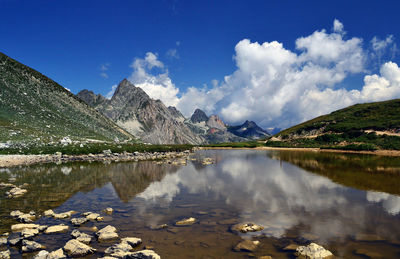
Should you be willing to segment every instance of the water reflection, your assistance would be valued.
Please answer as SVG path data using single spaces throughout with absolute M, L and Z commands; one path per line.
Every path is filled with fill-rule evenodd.
M 182 257 L 192 256 L 195 248 L 197 258 L 204 256 L 242 258 L 242 254 L 233 252 L 232 247 L 242 238 L 229 231 L 230 222 L 252 222 L 265 226 L 263 233 L 266 239 L 257 255 L 270 254 L 277 258 L 286 258 L 291 253 L 282 251 L 281 244 L 293 243 L 304 243 L 304 236 L 313 236 L 318 243 L 326 246 L 337 255 L 351 258 L 355 247 L 364 247 L 354 239 L 358 234 L 376 234 L 388 243 L 367 243 L 368 249 L 383 250 L 389 258 L 399 254 L 398 247 L 391 246 L 400 242 L 400 184 L 398 180 L 400 164 L 399 159 L 355 155 L 329 154 L 298 152 L 242 150 L 199 151 L 194 155 L 198 161 L 189 161 L 186 167 L 151 162 L 103 164 L 99 163 L 85 163 L 35 166 L 0 170 L 0 182 L 29 183 L 27 194 L 20 198 L 12 199 L 0 198 L 0 231 L 8 231 L 15 220 L 8 217 L 10 211 L 17 209 L 25 211 L 34 210 L 39 213 L 49 209 L 64 211 L 70 210 L 99 212 L 107 206 L 116 209 L 112 216 L 106 216 L 104 225 L 111 224 L 117 227 L 124 236 L 139 235 L 146 242 L 154 245 L 163 258 L 174 258 L 178 249 Z M 190 216 L 196 217 L 199 223 L 187 228 L 154 232 L 149 226 L 164 224 L 173 225 L 175 221 Z M 200 161 L 205 157 L 212 157 L 217 163 L 205 167 Z M 55 249 L 61 246 L 54 240 L 48 248 Z M 42 217 L 39 224 L 53 224 Z M 101 244 L 95 243 L 93 247 L 104 250 Z M 70 238 L 66 233 L 64 239 Z

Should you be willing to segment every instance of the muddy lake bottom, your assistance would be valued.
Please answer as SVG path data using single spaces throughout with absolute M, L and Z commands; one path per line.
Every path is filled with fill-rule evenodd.
M 295 258 L 294 251 L 283 249 L 291 244 L 304 245 L 314 242 L 329 250 L 338 258 L 368 258 L 366 254 L 388 258 L 400 258 L 400 159 L 395 157 L 376 157 L 369 155 L 282 151 L 242 150 L 202 150 L 191 154 L 185 165 L 176 165 L 154 161 L 114 163 L 76 163 L 37 165 L 5 169 L 0 169 L 0 182 L 20 185 L 27 183 L 27 194 L 17 198 L 8 198 L 3 194 L 9 189 L 0 187 L 0 233 L 10 232 L 10 238 L 19 235 L 10 231 L 11 225 L 19 223 L 9 215 L 11 211 L 18 210 L 27 213 L 32 209 L 40 216 L 46 210 L 51 209 L 58 213 L 73 210 L 77 212 L 72 219 L 87 211 L 98 213 L 105 218 L 101 221 L 91 221 L 74 228 L 69 219 L 57 219 L 42 216 L 35 220 L 34 224 L 47 225 L 65 224 L 70 226 L 68 233 L 40 234 L 32 239 L 46 246 L 46 251 L 54 251 L 64 246 L 71 237 L 72 230 L 76 229 L 95 236 L 91 228 L 95 226 L 100 229 L 110 224 L 117 228 L 119 237 L 139 237 L 144 242 L 133 250 L 140 250 L 149 247 L 163 258 L 255 258 L 269 254 L 273 258 Z M 236 233 L 230 230 L 234 224 L 248 222 L 264 226 L 263 231 L 248 233 Z M 97 249 L 96 253 L 84 258 L 98 258 L 106 255 L 103 250 L 120 241 L 99 242 L 93 237 L 90 246 Z M 254 251 L 235 251 L 234 246 L 246 239 L 261 241 Z M 2 246 L 0 250 L 10 249 L 11 258 L 32 258 L 36 253 L 21 253 L 19 247 Z M 176 221 L 191 217 L 197 221 L 190 226 L 175 226 Z M 203 165 L 204 158 L 212 158 L 213 164 Z M 115 209 L 110 215 L 102 211 L 108 207 Z M 163 224 L 169 225 L 160 229 L 154 229 Z

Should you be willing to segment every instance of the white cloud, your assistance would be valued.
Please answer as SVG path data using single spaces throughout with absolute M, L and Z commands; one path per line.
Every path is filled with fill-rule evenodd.
M 106 95 L 105 97 L 108 99 L 112 99 L 111 98 L 114 94 L 114 93 L 118 86 L 117 85 L 113 85 L 111 89 Z
M 283 44 L 276 41 L 260 43 L 244 39 L 236 44 L 234 58 L 237 68 L 232 74 L 225 76 L 222 81 L 213 80 L 210 87 L 190 87 L 179 96 L 179 91 L 170 78 L 167 70 L 155 54 L 149 52 L 144 59 L 136 59 L 132 66 L 134 70 L 129 80 L 145 90 L 151 97 L 160 99 L 168 105 L 173 105 L 180 109 L 185 116 L 190 116 L 196 108 L 201 108 L 209 114 L 219 114 L 227 122 L 231 124 L 241 123 L 247 119 L 255 121 L 265 127 L 277 127 L 284 128 L 312 118 L 355 103 L 377 101 L 400 97 L 400 70 L 396 63 L 388 62 L 381 65 L 380 74 L 368 75 L 364 76 L 364 86 L 359 90 L 346 89 L 341 86 L 342 81 L 351 75 L 363 73 L 367 70 L 366 65 L 371 53 L 363 48 L 363 40 L 357 37 L 346 38 L 343 24 L 336 19 L 333 24 L 333 31 L 319 30 L 306 37 L 301 37 L 296 40 L 296 51 L 285 48 Z M 388 47 L 393 45 L 393 37 L 389 36 L 385 41 L 373 40 L 372 47 L 373 51 L 383 51 Z M 154 67 L 160 68 L 161 72 L 155 73 L 150 70 Z
M 175 49 L 170 49 L 166 52 L 166 56 L 169 58 L 174 59 L 178 59 L 180 58 L 178 53 L 177 49 L 173 48 Z
M 342 33 L 344 31 L 344 27 L 342 23 L 339 20 L 335 19 L 334 22 L 333 27 L 333 31 L 335 32 Z
M 132 64 L 133 71 L 131 75 L 128 79 L 136 86 L 142 88 L 151 98 L 155 99 L 159 99 L 168 106 L 176 106 L 179 100 L 177 96 L 179 91 L 179 89 L 174 85 L 169 77 L 167 69 L 164 69 L 164 64 L 158 60 L 157 54 L 151 52 L 147 52 L 144 59 L 136 58 Z M 151 72 L 154 67 L 162 71 L 155 75 L 154 76 Z

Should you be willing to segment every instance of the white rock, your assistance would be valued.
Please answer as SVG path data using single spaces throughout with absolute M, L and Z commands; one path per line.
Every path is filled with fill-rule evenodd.
M 8 250 L 4 251 L 1 251 L 0 254 L 0 259 L 10 259 L 10 251 Z
M 11 230 L 14 232 L 19 232 L 23 230 L 24 229 L 32 229 L 34 228 L 39 229 L 40 225 L 34 224 L 15 224 L 11 226 Z
M 73 230 L 71 234 L 72 237 L 85 244 L 89 244 L 91 241 L 92 236 L 91 238 L 91 236 L 85 233 L 80 232 L 77 230 Z
M 23 240 L 22 243 L 22 249 L 21 249 L 23 253 L 26 252 L 32 252 L 40 250 L 44 248 L 42 245 L 34 241 L 27 240 Z
M 48 210 L 44 211 L 44 216 L 49 217 L 53 217 L 55 213 L 54 212 L 54 211 L 50 209 L 51 210 Z
M 25 238 L 30 238 L 39 234 L 39 229 L 35 228 L 33 229 L 23 229 L 21 232 L 21 236 Z
M 185 226 L 194 224 L 196 221 L 196 219 L 192 217 L 188 218 L 187 218 L 176 222 L 175 225 L 180 226 Z
M 96 233 L 97 237 L 98 235 L 98 240 L 101 241 L 111 240 L 117 238 L 118 238 L 117 229 L 114 227 L 109 225 L 105 227 L 97 232 Z
M 47 228 L 44 232 L 46 234 L 60 233 L 67 232 L 69 228 L 69 226 L 63 225 L 54 225 L 56 226 L 51 226 Z
M 161 257 L 152 250 L 142 250 L 140 251 L 134 252 L 129 255 L 129 258 L 144 259 L 161 259 Z
M 93 253 L 97 250 L 75 239 L 71 239 L 73 240 L 68 241 L 64 247 L 64 249 L 69 256 L 74 257 L 85 256 Z
M 333 257 L 333 254 L 329 251 L 315 243 L 312 243 L 307 246 L 300 246 L 296 249 L 296 253 L 294 254 L 298 257 L 296 258 L 316 259 L 322 259 L 329 258 Z
M 125 242 L 129 244 L 130 246 L 135 247 L 142 243 L 142 240 L 140 238 L 130 237 L 126 237 L 121 239 L 121 242 Z
M 26 189 L 22 189 L 18 187 L 15 187 L 10 190 L 11 191 L 6 192 L 7 197 L 10 198 L 14 198 L 19 197 L 25 194 L 27 191 Z
M 100 214 L 96 213 L 91 213 L 87 215 L 86 218 L 88 220 L 96 220 L 99 216 L 100 218 Z

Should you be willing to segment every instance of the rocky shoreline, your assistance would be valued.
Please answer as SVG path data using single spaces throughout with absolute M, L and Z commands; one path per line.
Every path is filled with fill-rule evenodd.
M 68 155 L 57 152 L 55 154 L 43 155 L 0 155 L 0 168 L 3 168 L 19 166 L 25 166 L 34 164 L 53 163 L 80 162 L 121 162 L 136 161 L 155 160 L 159 160 L 179 158 L 186 157 L 190 154 L 191 150 L 187 150 L 182 152 L 136 152 L 130 153 L 126 152 L 120 153 L 113 153 L 109 150 L 105 150 L 99 154 L 75 155 Z

